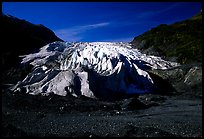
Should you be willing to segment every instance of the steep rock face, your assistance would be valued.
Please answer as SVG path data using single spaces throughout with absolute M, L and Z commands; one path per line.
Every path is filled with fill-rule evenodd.
M 9 15 L 6 15 L 2 13 L 1 18 L 1 41 L 2 45 L 1 54 L 1 61 L 2 67 L 0 67 L 4 70 L 6 70 L 14 66 L 18 65 L 19 60 L 20 62 L 19 55 L 21 55 L 28 54 L 32 52 L 49 43 L 56 41 L 63 41 L 57 37 L 51 30 L 40 24 L 41 25 L 35 25 L 29 22 L 17 18 Z
M 39 94 L 48 95 L 52 93 L 64 96 L 68 95 L 70 93 L 74 96 L 85 96 L 93 98 L 97 98 L 108 99 L 117 97 L 126 94 L 135 94 L 152 93 L 154 90 L 154 82 L 146 70 L 149 69 L 166 69 L 180 65 L 179 64 L 172 62 L 165 61 L 158 57 L 152 56 L 148 56 L 139 52 L 139 51 L 131 49 L 129 43 L 114 43 L 104 42 L 82 43 L 54 42 L 42 47 L 38 53 L 34 53 L 24 56 L 22 63 L 29 63 L 34 66 L 34 70 L 21 82 L 19 82 L 12 90 L 23 90 L 27 93 L 35 95 Z
M 190 19 L 175 23 L 170 25 L 162 24 L 146 32 L 145 33 L 134 38 L 132 42 L 131 42 L 134 47 L 138 49 L 147 54 L 155 55 L 157 56 L 161 56 L 166 59 L 173 61 L 178 62 L 182 64 L 187 64 L 197 62 L 202 62 L 202 13 L 200 13 L 190 18 Z

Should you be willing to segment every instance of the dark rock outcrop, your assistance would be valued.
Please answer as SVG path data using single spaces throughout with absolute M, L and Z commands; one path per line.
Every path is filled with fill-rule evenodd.
M 178 67 L 166 70 L 158 70 L 156 69 L 149 71 L 153 75 L 157 77 L 159 77 L 164 80 L 162 81 L 167 81 L 175 90 L 174 94 L 183 94 L 183 96 L 198 97 L 202 97 L 202 64 L 186 64 L 188 65 L 183 65 Z M 160 85 L 160 89 L 164 91 L 167 90 L 165 91 L 171 90 L 166 87 L 162 87 L 161 83 Z
M 49 43 L 56 41 L 63 41 L 54 34 L 51 30 L 40 24 L 41 25 L 35 25 L 27 21 L 19 19 L 15 17 L 8 15 L 2 14 L 1 17 L 1 44 L 2 42 L 1 49 L 1 68 L 3 77 L 3 81 L 9 79 L 11 81 L 14 75 L 12 70 L 19 71 L 23 69 L 27 70 L 30 68 L 23 66 L 25 67 L 19 67 L 19 65 L 21 58 L 18 56 L 28 54 L 34 52 L 40 48 L 41 47 Z M 21 75 L 22 73 L 17 72 Z

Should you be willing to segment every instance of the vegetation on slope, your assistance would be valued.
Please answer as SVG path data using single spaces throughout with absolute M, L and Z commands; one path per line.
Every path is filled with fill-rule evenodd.
M 163 57 L 169 60 L 176 61 L 182 64 L 192 63 L 197 62 L 202 62 L 202 13 L 200 13 L 189 19 L 169 25 L 163 24 L 162 24 L 157 27 L 153 28 L 149 31 L 148 31 L 141 35 L 134 38 L 132 42 L 133 46 L 148 54 L 158 55 Z

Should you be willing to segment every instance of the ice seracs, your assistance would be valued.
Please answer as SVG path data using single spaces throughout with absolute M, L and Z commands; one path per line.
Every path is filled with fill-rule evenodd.
M 165 69 L 176 66 L 179 64 L 163 60 L 159 57 L 152 56 L 148 56 L 139 52 L 138 50 L 131 48 L 130 44 L 126 43 L 98 42 L 81 42 L 77 43 L 63 42 L 53 42 L 41 48 L 38 53 L 35 53 L 23 56 L 22 63 L 28 63 L 33 65 L 34 69 L 24 80 L 19 82 L 14 88 L 14 90 L 25 88 L 27 93 L 35 95 L 38 94 L 47 94 L 52 93 L 64 96 L 71 94 L 74 96 L 78 96 L 82 95 L 93 98 L 107 98 L 114 97 L 121 94 L 138 94 L 151 92 L 154 86 L 154 82 L 146 71 L 148 68 L 161 69 Z

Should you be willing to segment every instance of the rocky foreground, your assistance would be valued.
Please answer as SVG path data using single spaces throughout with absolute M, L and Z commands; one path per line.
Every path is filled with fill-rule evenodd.
M 15 94 L 7 92 L 2 93 L 2 136 L 20 136 L 55 137 L 135 137 L 202 137 L 202 99 L 193 95 L 185 95 L 185 94 L 169 96 L 158 95 L 154 94 L 142 95 L 137 98 L 131 98 L 113 102 L 89 99 L 91 98 L 84 98 L 64 97 L 55 95 L 46 97 L 21 94 Z

